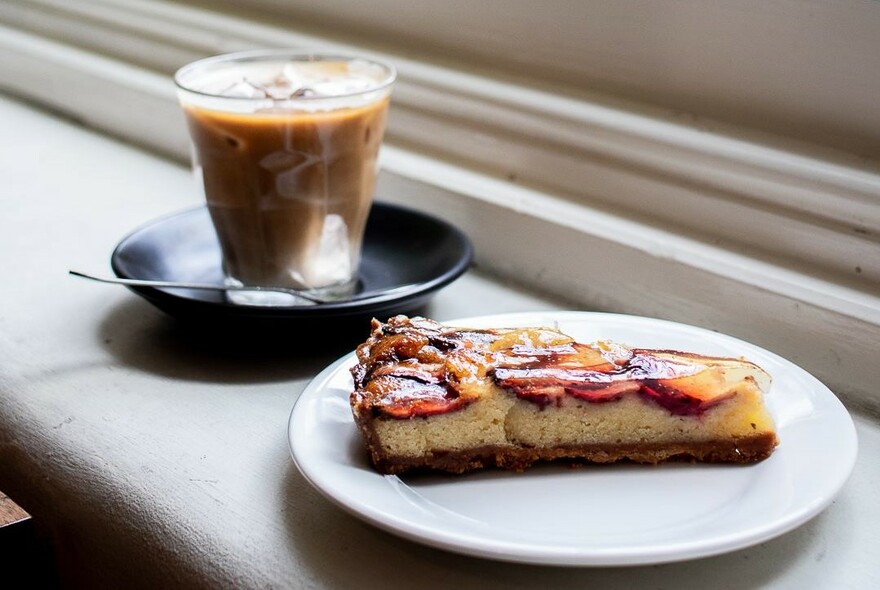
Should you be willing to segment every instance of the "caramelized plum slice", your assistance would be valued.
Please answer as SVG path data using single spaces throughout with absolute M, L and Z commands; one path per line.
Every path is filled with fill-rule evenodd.
M 446 413 L 462 407 L 468 403 L 467 399 L 461 397 L 444 383 L 425 383 L 411 377 L 402 377 L 386 375 L 372 379 L 362 393 L 370 402 L 376 415 L 383 415 L 398 419 L 405 419 Z

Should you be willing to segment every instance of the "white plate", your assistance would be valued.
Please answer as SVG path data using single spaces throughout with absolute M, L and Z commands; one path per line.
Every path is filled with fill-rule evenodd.
M 315 378 L 296 403 L 289 423 L 289 442 L 296 465 L 313 486 L 344 509 L 385 530 L 425 544 L 465 554 L 518 562 L 563 565 L 628 565 L 662 563 L 718 554 L 760 543 L 796 528 L 823 510 L 844 485 L 854 465 L 858 445 L 852 420 L 838 399 L 812 375 L 775 354 L 739 340 L 707 330 L 666 321 L 610 314 L 566 312 L 501 315 L 457 321 L 463 327 L 554 326 L 582 342 L 609 338 L 635 347 L 685 350 L 710 355 L 745 356 L 767 370 L 775 380 L 766 401 L 776 421 L 781 444 L 769 459 L 751 466 L 692 464 L 586 466 L 575 469 L 554 465 L 536 466 L 522 473 L 487 471 L 461 476 L 381 476 L 370 467 L 347 402 L 353 384 L 347 370 L 356 362 L 353 354 L 339 360 Z

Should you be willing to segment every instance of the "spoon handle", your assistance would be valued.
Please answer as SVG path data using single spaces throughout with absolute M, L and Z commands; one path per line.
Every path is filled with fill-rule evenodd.
M 129 286 L 135 286 L 159 288 L 176 288 L 221 291 L 244 291 L 275 292 L 289 294 L 317 304 L 322 304 L 330 302 L 329 300 L 314 296 L 295 289 L 276 287 L 242 286 L 187 282 L 132 279 L 113 277 L 102 277 L 73 270 L 69 270 L 69 274 L 79 277 L 99 282 Z

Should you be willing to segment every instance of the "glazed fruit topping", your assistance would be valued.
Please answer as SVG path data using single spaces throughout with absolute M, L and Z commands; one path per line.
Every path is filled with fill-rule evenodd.
M 443 384 L 436 384 L 424 383 L 415 379 L 386 376 L 373 379 L 368 385 L 366 389 L 367 394 L 376 394 L 377 402 L 374 406 L 374 412 L 398 419 L 405 419 L 418 416 L 424 417 L 439 414 L 443 414 L 460 408 L 467 404 L 467 399 L 458 396 L 457 392 Z
M 672 351 L 631 349 L 615 343 L 599 342 L 591 345 L 578 343 L 558 331 L 547 329 L 466 330 L 450 328 L 423 318 L 408 319 L 401 316 L 383 324 L 375 321 L 373 337 L 358 348 L 359 363 L 352 371 L 356 384 L 354 395 L 369 397 L 375 412 L 398 419 L 441 414 L 462 408 L 479 397 L 486 383 L 493 383 L 523 399 L 541 406 L 560 405 L 569 397 L 592 403 L 611 402 L 629 394 L 637 394 L 674 414 L 696 416 L 734 394 L 737 386 L 745 380 L 756 381 L 770 377 L 754 365 L 740 359 L 716 358 Z

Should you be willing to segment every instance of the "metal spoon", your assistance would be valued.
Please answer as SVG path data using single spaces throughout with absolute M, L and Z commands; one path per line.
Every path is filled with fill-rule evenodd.
M 374 290 L 358 293 L 350 297 L 341 299 L 324 298 L 300 290 L 280 287 L 238 286 L 222 285 L 210 283 L 200 283 L 119 278 L 115 277 L 103 277 L 72 270 L 68 270 L 71 275 L 100 282 L 113 284 L 159 288 L 174 288 L 221 291 L 238 291 L 282 293 L 294 296 L 319 305 L 324 304 L 347 302 L 370 298 L 379 295 L 388 296 L 414 288 L 417 284 L 413 283 L 379 291 Z

